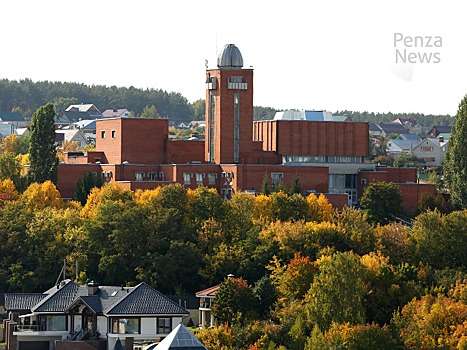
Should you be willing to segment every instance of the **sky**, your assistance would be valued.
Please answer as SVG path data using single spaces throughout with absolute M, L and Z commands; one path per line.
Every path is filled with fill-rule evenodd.
M 463 0 L 433 1 L 429 0 L 355 1 L 243 1 L 184 1 L 154 0 L 112 1 L 102 0 L 58 1 L 46 0 L 38 1 L 0 1 L 0 78 L 77 82 L 90 85 L 129 86 L 179 92 L 192 102 L 204 97 L 205 59 L 210 69 L 216 68 L 217 55 L 225 44 L 234 44 L 241 50 L 245 68 L 254 67 L 254 105 L 282 109 L 327 110 L 333 112 L 340 110 L 379 112 L 411 112 L 455 115 L 460 102 L 467 92 L 467 28 L 465 24 L 467 2 Z

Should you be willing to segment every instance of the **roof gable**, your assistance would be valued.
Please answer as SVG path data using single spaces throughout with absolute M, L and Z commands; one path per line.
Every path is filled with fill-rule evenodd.
M 143 282 L 137 286 L 125 296 L 117 303 L 106 310 L 104 310 L 104 313 L 112 315 L 121 314 L 189 314 L 186 310 L 172 301 L 150 286 Z
M 60 287 L 60 284 L 52 289 L 52 291 L 47 297 L 43 299 L 30 310 L 33 312 L 65 312 L 66 310 L 76 298 L 78 290 L 80 289 L 79 285 L 67 279 L 64 286 Z
M 218 285 L 211 287 L 201 291 L 197 292 L 196 291 L 196 296 L 200 297 L 201 296 L 215 296 L 216 293 L 220 286 L 221 285 Z

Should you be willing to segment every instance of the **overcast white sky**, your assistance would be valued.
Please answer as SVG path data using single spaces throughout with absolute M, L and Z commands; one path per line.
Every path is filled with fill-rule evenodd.
M 463 0 L 441 2 L 428 0 L 354 1 L 196 1 L 144 0 L 122 1 L 93 0 L 67 1 L 44 1 L 0 0 L 0 78 L 78 82 L 88 84 L 146 87 L 180 92 L 191 102 L 204 97 L 205 58 L 209 60 L 209 68 L 215 68 L 217 54 L 226 43 L 234 43 L 241 50 L 246 68 L 253 65 L 255 77 L 254 105 L 286 109 L 322 109 L 334 111 L 343 109 L 376 112 L 419 112 L 427 114 L 455 114 L 460 101 L 467 92 L 467 33 L 466 24 L 467 2 Z M 428 38 L 442 37 L 442 47 L 411 47 L 400 42 L 394 47 L 394 33 L 401 33 L 405 38 L 423 36 L 425 46 Z M 432 54 L 432 62 L 407 65 L 396 63 L 396 49 L 407 54 Z M 433 63 L 435 52 L 441 62 Z

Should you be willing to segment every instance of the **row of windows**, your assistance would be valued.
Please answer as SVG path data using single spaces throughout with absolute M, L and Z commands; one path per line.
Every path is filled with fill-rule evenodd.
M 362 157 L 358 156 L 327 156 L 305 155 L 283 155 L 283 164 L 288 163 L 362 163 Z
M 147 180 L 145 181 L 164 181 L 165 176 L 164 172 L 147 172 Z M 135 172 L 135 175 L 136 181 L 144 181 L 145 179 L 146 173 L 144 172 Z
M 127 318 L 111 318 L 111 332 L 114 334 L 141 334 L 141 318 L 137 317 L 129 317 Z M 166 334 L 170 333 L 172 326 L 172 318 L 157 318 L 157 323 L 156 330 L 157 334 Z
M 106 131 L 104 130 L 102 131 L 101 132 L 101 138 L 104 139 L 105 139 L 106 135 Z M 116 130 L 112 130 L 111 132 L 111 136 L 112 138 L 116 138 Z

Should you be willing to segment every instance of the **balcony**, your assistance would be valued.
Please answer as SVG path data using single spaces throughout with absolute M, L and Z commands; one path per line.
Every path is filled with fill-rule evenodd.
M 249 85 L 245 82 L 246 83 L 229 82 L 228 85 L 228 89 L 245 90 L 247 89 L 247 85 Z

